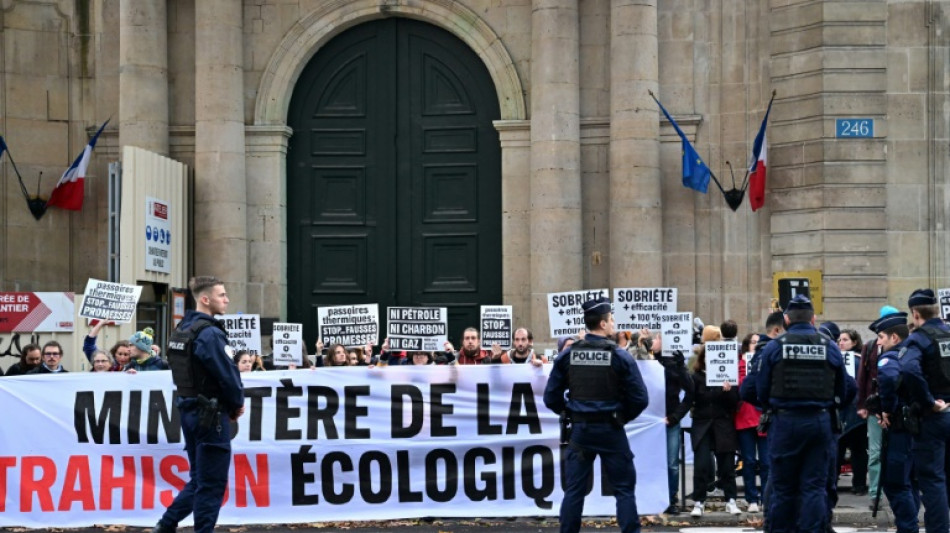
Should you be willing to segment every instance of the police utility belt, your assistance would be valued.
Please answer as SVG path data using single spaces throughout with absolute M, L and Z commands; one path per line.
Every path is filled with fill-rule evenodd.
M 573 422 L 596 423 L 619 423 L 619 415 L 614 411 L 609 412 L 571 412 L 570 417 Z

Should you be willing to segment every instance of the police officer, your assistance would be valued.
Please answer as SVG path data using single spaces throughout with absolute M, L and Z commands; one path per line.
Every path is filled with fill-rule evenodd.
M 784 314 L 788 332 L 768 344 L 763 350 L 760 370 L 756 377 L 757 396 L 764 406 L 772 410 L 773 421 L 769 429 L 770 480 L 772 492 L 768 510 L 772 532 L 820 533 L 825 531 L 828 510 L 825 491 L 829 470 L 832 436 L 832 411 L 836 397 L 845 398 L 845 373 L 840 352 L 836 344 L 818 333 L 814 326 L 814 311 L 811 301 L 803 295 L 798 295 L 790 301 Z
M 546 406 L 557 414 L 567 413 L 571 418 L 573 430 L 566 449 L 564 498 L 560 510 L 560 532 L 575 533 L 580 529 L 583 505 L 593 461 L 599 454 L 608 478 L 615 491 L 618 522 L 623 533 L 640 532 L 640 527 L 635 498 L 636 475 L 632 453 L 623 425 L 639 416 L 648 404 L 648 394 L 637 365 L 630 354 L 606 338 L 614 333 L 615 323 L 609 300 L 604 297 L 583 303 L 585 325 L 589 333 L 556 359 L 545 390 L 543 399 Z
M 906 352 L 905 346 L 909 331 L 907 324 L 907 313 L 897 312 L 882 316 L 868 327 L 877 334 L 877 342 L 883 352 L 877 361 L 879 394 L 878 401 L 870 398 L 869 403 L 886 435 L 887 442 L 886 457 L 881 458 L 887 462 L 882 469 L 883 476 L 878 483 L 887 497 L 894 516 L 897 533 L 917 533 L 918 527 L 919 497 L 911 477 L 913 462 L 911 455 L 911 435 L 902 415 L 908 406 L 905 394 L 901 395 L 900 384 L 901 355 Z
M 920 433 L 913 441 L 913 452 L 915 467 L 923 504 L 925 508 L 924 520 L 927 533 L 947 533 L 950 528 L 950 511 L 948 504 L 946 460 L 950 443 L 950 409 L 946 408 L 950 400 L 950 328 L 941 320 L 939 306 L 933 291 L 929 289 L 918 289 L 911 294 L 908 303 L 916 329 L 908 336 L 905 354 L 901 358 L 902 391 L 906 385 L 912 409 L 920 415 Z
M 243 386 L 237 369 L 229 352 L 226 329 L 213 315 L 226 313 L 229 302 L 223 283 L 215 277 L 201 276 L 192 279 L 189 286 L 196 303 L 196 309 L 188 311 L 170 338 L 167 352 L 173 380 L 178 390 L 177 405 L 181 415 L 181 426 L 190 467 L 190 479 L 153 529 L 153 533 L 174 533 L 179 522 L 193 512 L 195 533 L 209 533 L 213 531 L 221 507 L 228 478 L 231 452 L 230 441 L 231 433 L 230 426 L 244 411 Z

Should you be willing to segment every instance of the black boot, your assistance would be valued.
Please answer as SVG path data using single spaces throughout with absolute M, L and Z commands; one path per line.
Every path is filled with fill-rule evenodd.
M 151 531 L 151 533 L 176 533 L 177 527 L 173 526 L 168 526 L 163 523 L 160 520 L 156 525 Z

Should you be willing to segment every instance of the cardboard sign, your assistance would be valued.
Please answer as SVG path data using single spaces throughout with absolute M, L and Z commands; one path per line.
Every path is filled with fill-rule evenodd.
M 938 302 L 940 306 L 941 316 L 944 321 L 950 321 L 950 288 L 945 288 L 941 289 L 938 289 Z
M 738 358 L 739 344 L 734 341 L 705 342 L 706 380 L 707 386 L 721 386 L 728 381 L 732 386 L 736 386 L 738 382 Z
M 217 315 L 214 317 L 223 321 L 228 334 L 229 345 L 233 348 L 235 352 L 245 350 L 254 355 L 262 355 L 260 319 L 260 315 L 256 314 L 230 314 L 226 315 Z
M 78 315 L 85 318 L 105 320 L 117 323 L 129 323 L 135 315 L 136 307 L 143 287 L 139 286 L 108 282 L 89 278 L 83 297 Z
M 150 197 L 146 197 L 145 220 L 145 270 L 166 273 L 171 273 L 171 235 L 170 212 L 169 204 L 165 201 Z
M 362 347 L 368 344 L 378 345 L 379 329 L 379 321 L 378 304 L 318 307 L 318 315 L 319 337 L 325 345 L 340 344 L 346 347 Z
M 73 332 L 75 309 L 73 292 L 0 292 L 0 333 L 23 332 Z
M 548 313 L 551 337 L 556 338 L 563 336 L 575 336 L 585 331 L 582 304 L 587 301 L 608 296 L 608 289 L 593 289 L 595 290 L 548 293 Z
M 292 364 L 302 367 L 303 349 L 303 341 L 302 324 L 294 323 L 274 323 L 272 336 L 273 362 L 274 366 L 288 366 Z
M 856 362 L 860 359 L 859 354 L 853 351 L 842 351 L 842 358 L 843 364 L 847 372 L 851 377 L 856 378 Z
M 688 356 L 692 346 L 692 312 L 686 312 L 684 313 L 661 313 L 657 314 L 661 327 L 662 356 L 667 357 L 671 357 L 674 351 L 681 351 L 684 355 Z
M 512 345 L 513 329 L 512 331 L 513 313 L 512 306 L 481 306 L 481 326 L 480 330 L 481 338 L 481 344 L 483 349 L 490 349 L 494 343 L 499 344 L 502 349 L 510 349 Z
M 388 307 L 387 312 L 388 320 L 387 327 L 390 350 L 423 351 L 442 351 L 447 340 L 447 307 Z
M 654 331 L 661 330 L 661 325 L 658 315 L 662 313 L 677 313 L 677 288 L 622 288 L 614 290 L 614 297 L 613 301 L 616 326 L 617 331 L 637 331 L 641 329 L 648 329 Z

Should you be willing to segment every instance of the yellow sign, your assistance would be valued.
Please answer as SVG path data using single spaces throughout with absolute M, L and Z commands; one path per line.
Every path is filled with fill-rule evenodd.
M 792 292 L 804 285 L 800 280 L 806 280 L 808 289 L 809 297 L 812 302 L 816 315 L 823 314 L 822 281 L 822 272 L 819 270 L 808 270 L 804 271 L 793 271 L 773 272 L 772 296 L 776 299 L 781 299 L 780 290 L 780 280 L 786 280 L 786 284 L 792 286 Z

